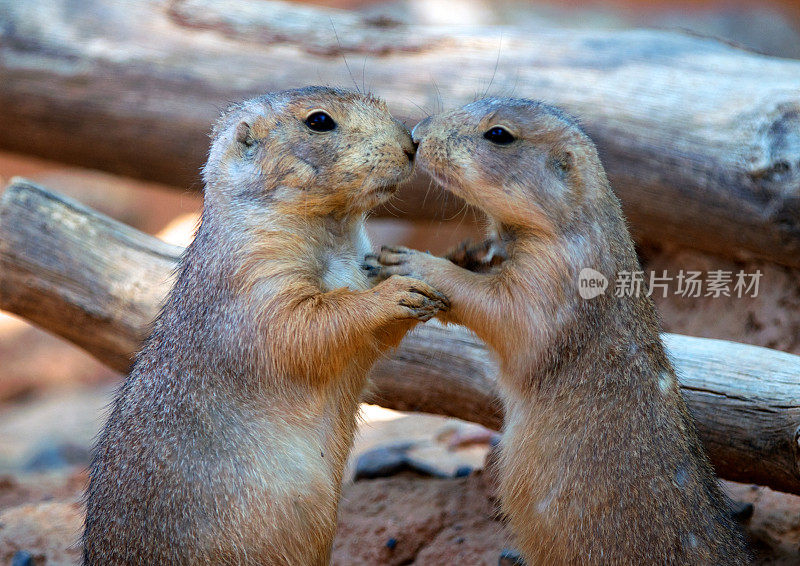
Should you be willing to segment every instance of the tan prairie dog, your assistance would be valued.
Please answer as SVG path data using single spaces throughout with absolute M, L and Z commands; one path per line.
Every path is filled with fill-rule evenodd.
M 554 107 L 524 99 L 486 99 L 423 121 L 414 129 L 418 163 L 445 187 L 488 215 L 494 249 L 478 248 L 488 267 L 470 271 L 445 259 L 406 249 L 384 249 L 380 256 L 382 275 L 397 274 L 421 278 L 449 296 L 452 309 L 440 318 L 469 327 L 494 350 L 502 370 L 499 378 L 507 417 L 501 451 L 500 502 L 529 565 L 736 565 L 749 563 L 744 540 L 729 516 L 728 503 L 713 473 L 679 391 L 675 373 L 662 345 L 655 307 L 646 295 L 618 297 L 611 291 L 586 301 L 579 295 L 579 274 L 583 268 L 593 268 L 614 282 L 618 273 L 640 269 L 618 202 L 612 192 L 592 141 L 575 121 Z M 473 254 L 459 253 L 465 266 Z
M 87 512 L 83 542 L 85 564 L 323 565 L 329 562 L 343 470 L 352 441 L 360 397 L 370 365 L 389 347 L 397 344 L 409 329 L 446 307 L 446 298 L 425 283 L 405 277 L 391 278 L 371 288 L 359 265 L 369 248 L 364 225 L 365 212 L 387 199 L 412 170 L 414 147 L 407 129 L 391 117 L 383 102 L 369 96 L 320 86 L 269 94 L 232 107 L 218 121 L 204 173 L 205 195 L 201 226 L 180 262 L 176 282 L 116 401 L 96 446 L 86 498 Z

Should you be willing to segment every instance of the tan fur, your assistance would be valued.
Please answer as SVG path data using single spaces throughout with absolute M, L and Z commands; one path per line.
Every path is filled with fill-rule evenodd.
M 87 514 L 84 538 L 84 564 L 200 564 L 321 565 L 329 563 L 343 470 L 353 437 L 360 395 L 371 364 L 419 321 L 432 318 L 447 300 L 431 286 L 414 279 L 395 276 L 371 289 L 359 266 L 370 245 L 363 230 L 366 210 L 387 199 L 412 170 L 413 146 L 407 130 L 390 116 L 381 100 L 329 88 L 309 88 L 270 94 L 233 107 L 218 122 L 205 171 L 206 189 L 202 225 L 181 261 L 177 282 L 114 405 L 96 448 L 87 495 Z M 332 132 L 312 132 L 303 122 L 312 109 L 324 109 L 338 124 Z
M 501 460 L 501 503 L 523 552 L 530 565 L 646 564 L 745 565 L 749 558 L 677 387 L 675 375 L 659 337 L 659 325 L 653 304 L 647 297 L 615 297 L 612 290 L 590 301 L 579 298 L 578 274 L 585 266 L 601 272 L 613 283 L 618 272 L 640 270 L 618 203 L 611 190 L 593 144 L 576 122 L 553 107 L 522 99 L 487 99 L 424 121 L 414 131 L 419 163 L 449 189 L 489 216 L 491 237 L 505 253 L 505 262 L 470 271 L 445 259 L 402 248 L 384 249 L 378 258 L 381 275 L 400 274 L 422 279 L 448 294 L 453 308 L 440 318 L 468 326 L 489 345 L 499 359 L 506 418 Z M 482 136 L 494 125 L 504 125 L 517 139 L 509 145 L 495 145 Z M 464 265 L 472 265 L 481 254 L 453 255 Z

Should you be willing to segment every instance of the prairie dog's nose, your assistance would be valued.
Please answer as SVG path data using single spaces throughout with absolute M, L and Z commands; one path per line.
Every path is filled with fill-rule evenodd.
M 412 131 L 412 138 L 415 144 L 418 145 L 423 137 L 424 138 L 428 131 L 431 120 L 430 116 L 421 121 L 416 125 Z
M 415 157 L 418 144 L 412 140 L 410 135 L 406 134 L 401 144 L 402 149 L 409 161 L 413 162 Z
M 397 134 L 399 138 L 400 147 L 407 157 L 409 161 L 413 161 L 416 153 L 417 145 L 413 140 L 406 126 L 397 120 L 393 120 L 398 130 Z

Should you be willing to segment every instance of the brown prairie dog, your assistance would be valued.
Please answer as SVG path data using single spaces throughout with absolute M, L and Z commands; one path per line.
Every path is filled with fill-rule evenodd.
M 369 248 L 363 217 L 370 208 L 386 200 L 412 171 L 414 148 L 408 131 L 390 116 L 383 102 L 369 96 L 319 86 L 267 94 L 228 109 L 214 128 L 210 155 L 203 172 L 206 185 L 202 223 L 180 263 L 177 280 L 115 403 L 96 446 L 87 496 L 87 517 L 83 539 L 85 564 L 200 564 L 321 565 L 329 562 L 343 469 L 352 440 L 360 396 L 370 365 L 419 321 L 429 319 L 445 306 L 446 298 L 425 283 L 411 278 L 391 278 L 371 288 L 359 265 Z
M 492 243 L 476 250 L 505 260 L 470 271 L 445 259 L 406 249 L 384 249 L 380 256 L 381 275 L 399 274 L 420 278 L 448 295 L 452 309 L 439 317 L 471 328 L 492 348 L 501 366 L 500 383 L 507 413 L 501 453 L 501 502 L 520 547 L 530 565 L 601 564 L 739 565 L 748 563 L 748 555 L 680 394 L 673 369 L 660 340 L 658 318 L 648 297 L 617 297 L 610 292 L 589 300 L 580 298 L 578 284 L 581 268 L 593 268 L 614 282 L 618 272 L 640 269 L 618 202 L 610 188 L 593 143 L 576 122 L 554 107 L 523 99 L 486 99 L 423 121 L 414 129 L 419 164 L 445 187 L 488 215 Z M 480 255 L 463 249 L 455 255 L 467 266 Z

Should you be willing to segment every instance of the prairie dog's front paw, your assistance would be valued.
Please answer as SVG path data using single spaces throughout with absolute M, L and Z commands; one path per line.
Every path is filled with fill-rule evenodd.
M 431 267 L 431 262 L 440 259 L 430 254 L 399 246 L 382 246 L 380 253 L 377 256 L 377 263 L 380 267 L 380 276 L 385 277 L 393 275 L 406 276 L 425 279 Z
M 416 319 L 424 322 L 436 316 L 439 312 L 449 310 L 450 304 L 446 296 L 425 282 L 415 278 L 400 276 L 392 276 L 378 286 L 390 294 L 389 299 L 396 305 L 396 319 Z

